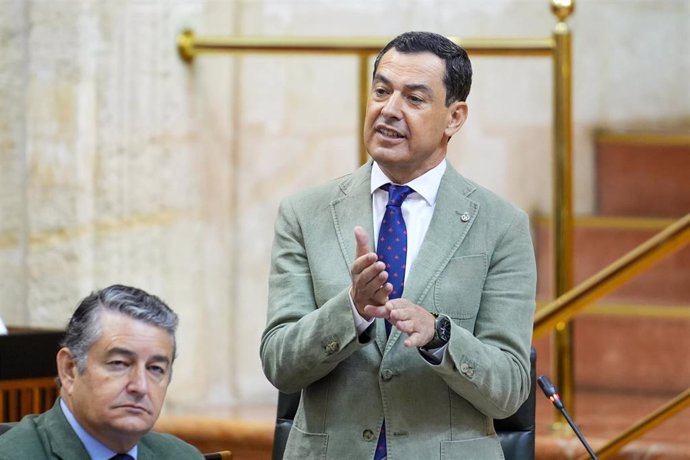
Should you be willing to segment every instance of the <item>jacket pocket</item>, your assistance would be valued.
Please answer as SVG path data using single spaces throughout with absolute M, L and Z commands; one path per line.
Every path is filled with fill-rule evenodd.
M 328 435 L 324 433 L 311 433 L 300 430 L 297 426 L 293 425 L 290 431 L 286 445 L 284 460 L 326 459 L 326 453 L 328 441 Z
M 441 460 L 504 460 L 504 455 L 497 437 L 493 436 L 488 436 L 469 440 L 449 441 L 441 441 Z
M 434 304 L 439 313 L 443 313 L 457 320 L 470 320 L 476 317 L 480 303 L 484 284 L 488 268 L 486 254 L 476 254 L 452 258 L 435 283 L 434 288 Z

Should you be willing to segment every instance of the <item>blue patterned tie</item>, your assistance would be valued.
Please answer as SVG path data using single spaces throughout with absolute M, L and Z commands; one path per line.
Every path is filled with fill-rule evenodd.
M 401 206 L 406 197 L 415 190 L 407 186 L 400 186 L 392 184 L 386 184 L 380 187 L 388 192 L 389 196 L 379 233 L 377 245 L 377 252 L 379 259 L 385 263 L 388 274 L 388 280 L 393 286 L 393 290 L 389 297 L 391 299 L 400 298 L 403 292 L 407 250 L 407 231 L 402 213 Z M 374 460 L 385 460 L 387 455 L 385 425 L 384 421 L 377 444 Z M 387 335 L 390 335 L 391 325 L 388 321 L 385 322 Z
M 117 454 L 109 459 L 110 460 L 135 460 L 130 456 L 131 455 L 118 453 L 119 454 Z
M 415 191 L 408 186 L 400 186 L 392 184 L 385 184 L 380 188 L 389 192 L 389 196 L 379 233 L 377 245 L 377 254 L 379 259 L 385 263 L 388 274 L 388 280 L 393 286 L 393 290 L 389 297 L 391 299 L 400 298 L 403 292 L 407 250 L 407 232 L 401 209 L 401 205 L 408 195 Z M 386 321 L 387 334 L 390 334 L 390 323 Z

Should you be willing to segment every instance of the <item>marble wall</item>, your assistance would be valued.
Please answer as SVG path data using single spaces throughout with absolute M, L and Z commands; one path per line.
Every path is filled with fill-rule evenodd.
M 458 37 L 549 36 L 555 23 L 547 0 L 490 0 L 479 2 L 440 0 L 225 0 L 0 0 L 0 315 L 10 326 L 63 327 L 77 301 L 91 290 L 117 282 L 136 285 L 161 296 L 181 315 L 180 354 L 166 409 L 174 413 L 221 411 L 236 404 L 274 402 L 276 393 L 261 373 L 258 355 L 259 336 L 265 319 L 266 286 L 273 221 L 279 199 L 286 194 L 349 172 L 357 166 L 356 59 L 348 57 L 310 56 L 200 56 L 190 65 L 178 58 L 174 44 L 179 31 L 191 27 L 198 35 L 388 37 L 410 29 L 424 29 Z M 690 118 L 690 3 L 685 0 L 580 0 L 569 23 L 574 31 L 575 206 L 578 213 L 592 213 L 594 204 L 592 131 L 597 128 L 631 124 L 644 125 Z M 532 212 L 549 213 L 551 198 L 551 62 L 546 58 L 475 58 L 469 122 L 451 143 L 449 158 L 463 173 Z

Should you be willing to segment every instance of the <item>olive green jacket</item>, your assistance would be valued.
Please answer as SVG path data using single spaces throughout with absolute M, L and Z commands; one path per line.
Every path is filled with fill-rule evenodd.
M 30 415 L 25 417 L 14 427 L 0 437 L 0 460 L 45 460 L 49 459 L 74 460 L 91 460 L 87 451 L 65 417 L 60 407 L 59 399 L 51 409 L 40 415 Z M 138 444 L 138 460 L 153 460 L 168 459 L 172 460 L 203 459 L 201 453 L 194 447 L 171 435 L 150 432 L 141 439 Z
M 359 337 L 356 332 L 348 292 L 351 283 L 350 266 L 355 256 L 354 226 L 360 225 L 372 236 L 371 161 L 354 173 L 282 201 L 275 226 L 267 323 L 261 342 L 262 367 L 269 381 L 283 392 L 302 391 L 302 397 L 287 444 L 285 459 L 372 459 L 381 426 L 385 419 L 389 460 L 418 459 L 499 459 L 504 457 L 493 427 L 493 418 L 504 418 L 515 412 L 530 393 L 529 353 L 535 304 L 536 268 L 527 214 L 493 194 L 467 180 L 448 165 L 439 189 L 435 211 L 419 253 L 406 277 L 403 297 L 434 312 L 448 315 L 452 320 L 451 336 L 443 362 L 433 366 L 418 350 L 403 347 L 404 334 L 394 329 L 387 340 L 382 320 L 378 320 Z

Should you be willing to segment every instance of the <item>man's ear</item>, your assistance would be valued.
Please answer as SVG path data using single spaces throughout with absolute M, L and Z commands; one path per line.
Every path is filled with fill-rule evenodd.
M 448 122 L 445 131 L 448 139 L 458 132 L 465 122 L 468 116 L 468 106 L 466 102 L 462 101 L 453 101 L 449 108 L 449 113 Z
M 70 391 L 74 382 L 77 372 L 78 372 L 75 361 L 70 350 L 64 346 L 58 351 L 56 359 L 57 363 L 57 369 L 62 387 L 68 392 Z

